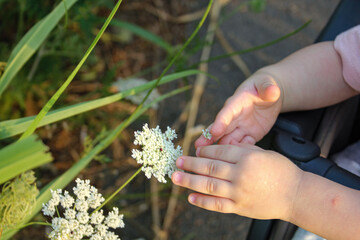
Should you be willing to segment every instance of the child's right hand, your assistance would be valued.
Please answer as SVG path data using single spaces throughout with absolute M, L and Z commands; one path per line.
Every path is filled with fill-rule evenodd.
M 215 121 L 209 128 L 212 138 L 211 140 L 207 140 L 203 135 L 195 142 L 195 147 L 204 146 L 209 145 L 217 141 L 220 144 L 225 144 L 238 145 L 242 143 L 254 144 L 265 136 L 274 124 L 281 109 L 281 93 L 280 88 L 272 76 L 264 72 L 258 71 L 238 87 L 233 96 L 227 99 L 224 106 L 217 115 Z

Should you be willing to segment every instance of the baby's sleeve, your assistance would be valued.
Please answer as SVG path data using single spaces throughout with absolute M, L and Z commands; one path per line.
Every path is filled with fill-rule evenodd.
M 354 89 L 360 92 L 360 24 L 359 26 L 354 27 L 349 30 L 344 32 L 337 36 L 334 42 L 334 46 L 336 51 L 338 52 L 341 57 L 342 62 L 343 66 L 343 76 L 346 82 Z

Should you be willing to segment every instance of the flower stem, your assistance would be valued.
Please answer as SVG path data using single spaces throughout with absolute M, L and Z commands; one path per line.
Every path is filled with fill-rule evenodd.
M 112 199 L 125 187 L 139 174 L 142 168 L 141 166 L 125 183 L 121 186 L 109 197 L 97 208 L 91 213 L 91 215 L 99 210 Z
M 52 226 L 52 224 L 47 222 L 31 222 L 26 224 L 25 224 L 18 227 L 15 229 L 21 229 L 27 227 L 31 225 L 39 225 Z

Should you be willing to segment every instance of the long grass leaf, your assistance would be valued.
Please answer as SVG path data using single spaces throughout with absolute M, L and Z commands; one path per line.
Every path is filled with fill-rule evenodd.
M 131 120 L 122 123 L 115 129 L 103 140 L 90 151 L 87 155 L 82 158 L 63 174 L 41 189 L 39 196 L 38 195 L 36 204 L 33 209 L 32 214 L 26 217 L 23 223 L 25 223 L 32 219 L 41 209 L 42 203 L 46 203 L 51 197 L 50 189 L 62 189 L 68 185 L 80 172 L 83 169 L 90 163 L 92 159 L 110 145 L 115 138 L 130 124 L 145 112 L 148 108 L 157 103 L 167 98 L 183 92 L 190 87 L 184 87 L 186 88 L 177 89 L 173 91 L 163 95 L 152 101 L 152 102 L 141 108 L 141 110 L 130 116 Z M 9 239 L 19 230 L 15 229 L 13 230 L 6 230 L 3 232 L 2 239 L 5 240 Z
M 109 15 L 99 32 L 90 46 L 83 57 L 73 71 L 62 85 L 50 99 L 42 109 L 28 128 L 23 134 L 20 138 L 21 139 L 25 138 L 33 133 L 44 116 L 45 116 L 55 103 L 71 82 L 82 66 L 87 59 L 90 54 L 105 31 L 107 27 L 117 11 L 122 2 L 122 0 L 118 0 L 117 4 L 115 6 Z
M 231 52 L 233 53 L 225 54 L 221 55 L 210 58 L 208 60 L 199 62 L 191 66 L 191 68 L 193 68 L 203 63 L 206 63 L 211 62 L 230 57 L 234 55 L 239 55 L 248 53 L 252 52 L 271 46 L 276 44 L 296 34 L 308 26 L 311 22 L 311 20 L 307 21 L 307 22 L 297 29 L 289 33 L 278 38 L 260 45 L 250 48 L 242 50 Z
M 52 156 L 48 152 L 48 147 L 41 142 L 35 135 L 32 135 L 27 138 L 21 141 L 16 142 L 0 150 L 0 184 L 1 184 L 26 171 L 32 169 L 49 162 L 52 160 Z
M 147 90 L 157 81 L 153 79 L 153 81 L 137 87 L 132 88 L 117 94 L 94 100 L 84 102 L 65 107 L 55 110 L 49 112 L 41 121 L 38 126 L 39 127 L 52 123 L 89 111 L 106 105 L 120 100 L 128 96 L 134 95 L 140 92 Z M 35 118 L 35 116 L 31 116 L 33 117 L 28 117 L 0 122 L 0 139 L 11 137 L 24 132 Z M 164 84 L 175 80 L 194 75 L 198 74 L 203 72 L 196 70 L 187 70 L 180 72 L 171 74 L 166 76 L 161 80 L 159 84 Z
M 15 76 L 41 45 L 45 40 L 49 34 L 54 28 L 58 23 L 65 13 L 64 3 L 59 3 L 57 7 L 43 19 L 31 28 L 20 41 L 17 45 L 12 52 L 10 56 L 5 70 L 3 74 L 0 79 L 0 96 Z M 68 9 L 78 0 L 64 0 Z

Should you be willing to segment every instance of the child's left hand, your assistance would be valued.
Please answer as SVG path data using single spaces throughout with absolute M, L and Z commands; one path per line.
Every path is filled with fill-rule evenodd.
M 173 183 L 199 192 L 190 194 L 188 198 L 189 202 L 199 207 L 214 211 L 226 213 L 235 213 L 244 216 L 260 219 L 272 219 L 274 218 L 286 220 L 291 217 L 292 207 L 296 196 L 297 190 L 303 171 L 282 155 L 272 151 L 266 151 L 258 147 L 251 145 L 231 146 L 233 145 L 212 145 L 202 147 L 197 149 L 197 157 L 183 156 L 177 159 L 177 166 L 181 169 L 195 173 L 193 174 L 177 171 L 172 176 Z

